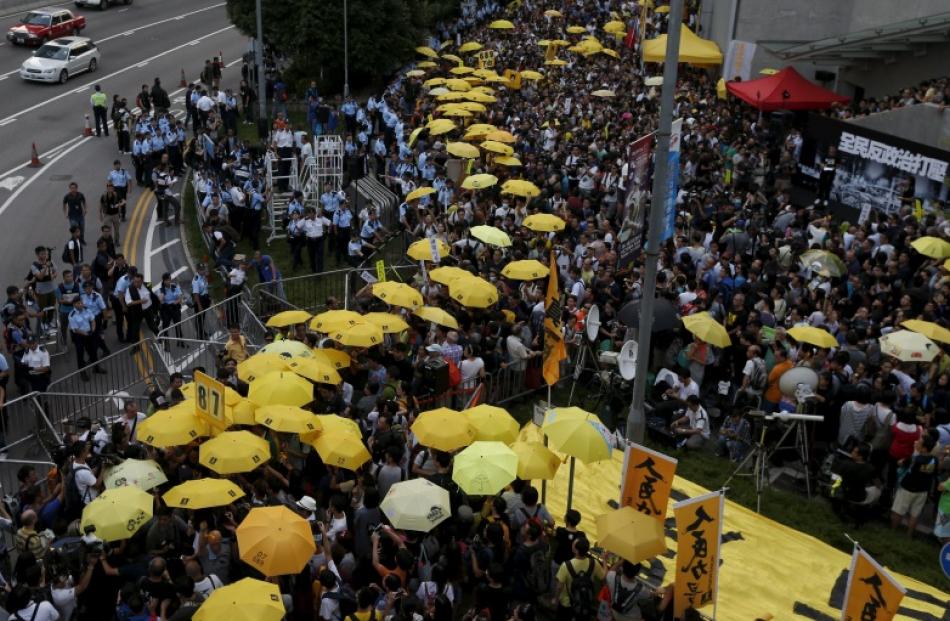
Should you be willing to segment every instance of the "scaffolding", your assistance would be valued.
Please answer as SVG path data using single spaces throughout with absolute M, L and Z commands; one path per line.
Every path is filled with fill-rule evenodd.
M 314 168 L 312 180 L 312 193 L 318 201 L 321 194 L 327 191 L 338 191 L 342 189 L 344 157 L 343 143 L 339 135 L 325 135 L 316 137 L 313 144 L 314 158 Z
M 299 189 L 299 181 L 298 162 L 296 156 L 281 158 L 277 153 L 269 152 L 265 155 L 264 162 L 268 187 L 270 191 L 268 209 L 268 221 L 266 227 L 269 233 L 266 242 L 269 246 L 272 240 L 286 237 L 284 223 L 287 218 L 287 209 L 295 191 Z

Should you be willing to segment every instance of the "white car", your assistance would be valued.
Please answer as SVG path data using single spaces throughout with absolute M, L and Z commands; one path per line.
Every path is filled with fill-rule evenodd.
M 75 5 L 78 7 L 98 7 L 101 11 L 113 4 L 117 4 L 121 2 L 126 5 L 132 4 L 132 0 L 75 0 Z
M 23 63 L 20 70 L 20 77 L 25 80 L 54 83 L 55 82 L 64 83 L 73 75 L 87 71 L 92 72 L 96 70 L 100 59 L 100 51 L 90 38 L 83 37 L 63 37 L 44 44 L 34 52 L 32 56 Z

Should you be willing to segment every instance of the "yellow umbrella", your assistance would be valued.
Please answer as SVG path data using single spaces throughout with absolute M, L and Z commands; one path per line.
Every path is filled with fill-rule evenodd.
M 470 444 L 475 440 L 475 430 L 464 415 L 457 411 L 445 407 L 423 412 L 419 415 L 411 426 L 411 430 L 420 444 L 427 447 L 446 452 L 452 452 Z
M 316 416 L 321 426 L 320 431 L 301 434 L 301 440 L 308 443 L 313 443 L 318 436 L 322 434 L 344 434 L 355 435 L 358 439 L 362 439 L 362 431 L 359 425 L 355 420 L 334 414 L 322 414 Z
M 294 373 L 285 371 L 286 372 L 271 372 L 259 377 L 254 381 L 250 383 L 248 398 L 259 406 L 274 405 L 281 405 L 297 407 L 310 403 L 313 399 L 313 386 L 310 382 Z M 257 412 L 254 417 L 257 421 Z
M 269 507 L 256 507 L 252 509 L 238 527 L 236 533 L 241 560 L 250 565 L 266 576 L 291 575 L 299 574 L 317 549 L 309 523 L 303 518 L 283 505 Z
M 276 353 L 258 353 L 237 364 L 237 372 L 239 379 L 247 382 L 251 382 L 257 377 L 272 371 L 279 371 L 287 369 L 287 365 L 290 361 L 290 358 Z
M 316 449 L 324 464 L 349 470 L 356 470 L 370 459 L 370 454 L 362 442 L 360 435 L 344 431 L 335 431 L 333 432 L 323 432 L 316 435 L 310 443 Z
M 527 198 L 539 196 L 542 191 L 533 183 L 526 180 L 508 180 L 502 186 L 502 193 L 510 194 Z
M 901 325 L 912 331 L 923 335 L 933 340 L 950 344 L 950 330 L 936 323 L 917 319 L 903 321 Z
M 842 276 L 847 273 L 847 268 L 841 258 L 831 252 L 822 250 L 809 250 L 801 254 L 799 258 L 800 263 L 813 271 L 825 276 L 834 277 Z
M 463 65 L 464 62 L 462 58 L 454 54 L 447 53 L 442 55 L 443 59 L 458 63 Z
M 260 349 L 258 353 L 271 354 L 275 354 L 289 358 L 298 357 L 308 357 L 312 355 L 310 349 L 305 343 L 290 339 L 285 339 L 269 343 Z
M 139 424 L 136 431 L 136 437 L 143 443 L 159 448 L 164 448 L 188 444 L 199 437 L 210 435 L 210 428 L 206 422 L 195 415 L 195 401 L 187 400 L 171 408 L 164 410 L 160 410 Z
M 550 271 L 549 267 L 534 259 L 511 261 L 502 269 L 502 275 L 507 278 L 515 280 L 536 280 L 542 278 L 547 277 Z
M 501 441 L 475 441 L 454 457 L 452 478 L 466 494 L 480 496 L 494 496 L 517 477 L 518 456 Z
M 458 52 L 465 53 L 472 52 L 481 50 L 483 48 L 482 44 L 477 42 L 471 41 L 463 44 L 458 48 Z
M 566 47 L 571 45 L 569 41 L 562 39 L 556 39 L 550 41 L 550 45 L 558 46 L 562 47 Z
M 653 558 L 666 552 L 666 542 L 663 522 L 637 510 L 629 505 L 598 516 L 596 520 L 598 545 L 607 551 L 615 554 L 621 558 L 634 564 Z
M 416 52 L 424 56 L 435 59 L 439 57 L 438 53 L 430 47 L 424 46 L 414 48 Z
M 494 158 L 493 163 L 502 165 L 512 167 L 522 166 L 522 162 L 517 158 L 513 156 L 501 156 Z
M 245 492 L 236 484 L 226 479 L 210 478 L 204 478 L 187 481 L 174 487 L 161 496 L 167 506 L 192 510 L 196 510 L 229 505 L 239 498 L 245 496 Z
M 683 318 L 683 326 L 696 337 L 706 342 L 718 347 L 727 347 L 732 343 L 728 333 L 723 325 L 718 323 L 708 312 L 704 311 Z
M 130 485 L 136 486 L 145 492 L 166 482 L 167 478 L 160 466 L 153 460 L 126 459 L 120 463 L 107 469 L 103 479 L 106 489 L 110 489 Z
M 442 308 L 430 306 L 424 306 L 413 311 L 416 315 L 428 321 L 453 329 L 459 329 L 459 325 L 456 319 Z M 442 284 L 451 284 L 451 280 L 449 283 Z
M 153 517 L 153 498 L 150 494 L 135 486 L 125 486 L 107 490 L 83 508 L 80 527 L 84 533 L 89 526 L 95 527 L 95 535 L 104 541 L 109 542 L 129 539 Z
M 603 28 L 604 31 L 612 34 L 623 33 L 626 31 L 626 25 L 621 21 L 617 20 L 613 20 L 606 23 Z
M 505 156 L 509 156 L 513 154 L 513 148 L 507 145 L 496 141 L 486 140 L 480 143 L 480 147 L 485 150 L 500 154 Z
M 911 242 L 911 246 L 921 254 L 931 258 L 940 259 L 944 259 L 950 256 L 950 242 L 937 237 L 929 236 L 924 236 Z
M 542 443 L 535 441 L 516 441 L 509 446 L 517 455 L 519 460 L 518 467 L 518 478 L 525 480 L 536 480 L 540 479 L 549 480 L 554 478 L 561 464 L 560 458 Z
M 478 113 L 486 112 L 487 110 L 486 105 L 473 101 L 464 101 L 455 105 L 461 109 L 469 111 L 469 112 Z
M 346 352 L 328 347 L 314 350 L 314 358 L 324 360 L 338 370 L 342 369 L 349 368 L 352 362 L 350 357 Z
M 582 26 L 578 25 L 571 25 L 566 28 L 566 32 L 569 34 L 581 34 L 586 32 L 586 28 Z
M 275 431 L 287 433 L 306 433 L 320 430 L 320 422 L 313 414 L 298 407 L 283 405 L 266 405 L 258 408 L 255 413 L 255 421 Z
M 228 410 L 226 405 L 226 418 L 230 419 L 236 425 L 255 425 L 254 414 L 258 406 L 246 398 L 240 401 Z
M 799 342 L 811 344 L 821 348 L 834 348 L 839 346 L 839 344 L 833 335 L 823 329 L 809 326 L 797 326 L 788 330 L 787 334 Z
M 313 357 L 315 358 L 300 359 L 290 362 L 288 366 L 290 371 L 313 382 L 333 385 L 337 385 L 341 383 L 342 379 L 334 366 L 322 358 Z
M 432 121 L 426 126 L 430 134 L 434 136 L 441 135 L 452 131 L 457 128 L 456 124 L 452 121 L 448 119 L 437 119 Z
M 495 130 L 497 127 L 491 124 L 481 123 L 477 123 L 469 126 L 466 130 L 466 136 L 471 135 L 483 136 L 490 132 Z
M 471 228 L 470 232 L 473 237 L 490 245 L 501 247 L 510 247 L 512 244 L 510 237 L 507 233 L 496 227 L 484 225 L 478 225 Z
M 266 323 L 266 327 L 284 327 L 307 322 L 311 316 L 308 312 L 301 310 L 288 310 L 273 315 Z
M 485 140 L 510 144 L 516 142 L 517 138 L 512 134 L 505 130 L 494 130 L 485 135 Z
M 550 9 L 543 12 L 546 17 L 562 17 L 562 13 L 559 11 L 554 9 Z
M 880 338 L 881 352 L 904 362 L 931 362 L 940 351 L 940 347 L 923 334 L 907 330 L 897 330 Z
M 381 329 L 383 333 L 399 333 L 408 329 L 410 325 L 400 316 L 392 313 L 382 312 L 372 312 L 364 315 L 364 320 L 369 323 L 375 325 Z
M 384 340 L 384 332 L 378 325 L 365 321 L 332 333 L 329 335 L 331 339 L 345 346 L 354 347 L 367 348 L 382 344 Z
M 451 297 L 464 306 L 476 308 L 487 308 L 498 302 L 499 296 L 496 286 L 482 278 L 472 276 L 467 278 L 456 279 L 449 284 L 449 292 Z
M 620 59 L 620 54 L 615 50 L 607 48 L 599 49 L 599 53 L 609 56 L 616 59 Z
M 643 81 L 646 86 L 662 86 L 663 82 L 663 76 L 652 76 L 648 77 Z
M 448 39 L 441 43 L 439 49 L 441 50 L 439 51 L 444 50 L 450 47 L 454 44 L 454 40 Z
M 402 530 L 421 532 L 427 532 L 451 516 L 450 496 L 447 490 L 423 478 L 417 478 L 406 481 L 398 482 L 392 485 L 382 502 L 380 507 L 393 527 Z
M 420 69 L 413 69 L 406 72 L 406 76 L 411 78 L 424 76 L 426 72 Z
M 436 101 L 441 101 L 458 102 L 466 99 L 466 93 L 460 92 L 448 91 L 444 88 L 437 93 L 435 89 L 429 93 L 436 96 Z
M 453 266 L 442 266 L 429 271 L 429 277 L 432 281 L 447 285 L 454 279 L 471 276 L 471 273 L 461 268 Z M 434 307 L 422 307 L 425 308 L 436 308 Z
M 415 260 L 424 260 L 433 261 L 430 239 L 426 238 L 417 241 L 411 244 L 408 249 L 406 254 L 411 258 Z M 451 253 L 451 248 L 444 242 L 440 239 L 435 238 L 440 257 L 444 257 Z
M 310 329 L 322 333 L 326 333 L 346 327 L 362 321 L 362 315 L 354 311 L 339 309 L 341 310 L 334 310 L 326 311 L 315 316 L 311 321 L 309 325 Z
M 472 89 L 472 85 L 464 79 L 456 78 L 446 79 L 445 86 L 453 91 L 467 92 Z
M 498 99 L 493 95 L 479 91 L 473 90 L 462 94 L 464 98 L 472 102 L 487 103 L 495 103 Z
M 480 152 L 478 148 L 473 145 L 468 144 L 464 142 L 448 142 L 446 145 L 447 152 L 458 157 L 469 159 L 474 159 L 480 157 Z
M 591 93 L 592 97 L 593 96 L 604 98 L 611 98 L 616 96 L 615 92 L 611 90 L 607 89 L 599 89 L 601 90 L 596 90 Z
M 942 267 L 943 267 L 944 270 L 950 271 L 950 259 L 946 259 L 948 260 L 944 262 Z
M 390 281 L 375 284 L 371 287 L 373 295 L 385 302 L 391 305 L 409 308 L 417 308 L 423 306 L 423 299 L 421 293 L 407 284 Z
M 514 28 L 514 25 L 511 21 L 502 19 L 503 20 L 496 20 L 490 23 L 488 27 L 491 29 L 499 29 L 503 30 L 507 29 L 509 30 Z
M 435 62 L 429 61 L 423 61 L 416 64 L 416 68 L 425 69 L 435 68 L 438 66 Z
M 482 189 L 496 185 L 498 181 L 497 177 L 492 174 L 480 174 L 470 175 L 462 182 L 461 187 L 465 189 L 475 190 Z
M 455 108 L 448 110 L 442 112 L 445 116 L 461 118 L 467 118 L 473 116 L 473 113 L 465 109 L 461 108 Z
M 250 578 L 245 578 L 232 584 L 214 590 L 201 605 L 193 617 L 194 621 L 219 621 L 223 619 L 230 621 L 282 621 L 286 612 L 278 585 L 276 584 Z
M 670 11 L 670 6 L 668 5 L 662 5 L 664 6 L 660 6 L 655 9 L 655 13 L 663 14 L 671 12 Z
M 442 77 L 433 77 L 422 83 L 425 88 L 429 88 L 444 85 L 446 82 L 446 78 Z
M 507 444 L 516 441 L 519 431 L 519 426 L 517 422 L 505 409 L 487 404 L 480 404 L 462 412 L 476 431 L 476 441 L 495 441 Z
M 451 68 L 450 73 L 457 75 L 466 75 L 472 73 L 474 70 L 474 68 L 462 65 Z
M 601 422 L 597 416 L 575 407 L 567 408 L 553 408 L 547 411 L 545 415 L 542 430 L 555 450 L 575 457 L 585 463 L 591 463 L 611 458 L 611 433 Z
M 407 203 L 408 202 L 426 196 L 436 193 L 436 191 L 434 188 L 427 186 L 422 186 L 411 191 L 407 194 L 405 199 Z
M 519 72 L 523 79 L 536 81 L 544 78 L 543 74 L 537 71 L 531 70 L 523 70 Z
M 527 228 L 536 232 L 555 232 L 563 230 L 566 224 L 562 218 L 552 214 L 532 214 L 525 218 L 522 224 Z
M 217 473 L 222 475 L 226 475 L 250 472 L 259 466 L 268 462 L 271 457 L 271 450 L 268 441 L 248 431 L 227 431 L 201 444 L 199 448 L 199 463 Z
M 774 75 L 780 72 L 779 71 L 778 69 L 770 68 L 764 68 L 758 72 L 763 75 Z

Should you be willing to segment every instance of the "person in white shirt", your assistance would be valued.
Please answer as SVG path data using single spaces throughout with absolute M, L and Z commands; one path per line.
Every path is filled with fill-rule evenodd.
M 710 436 L 709 416 L 701 405 L 699 397 L 691 394 L 686 401 L 687 406 L 685 415 L 673 422 L 672 427 L 675 434 L 682 437 L 677 446 L 680 448 L 701 449 Z
M 151 308 L 152 304 L 151 293 L 145 285 L 142 274 L 136 273 L 130 285 L 125 292 L 126 311 L 128 320 L 128 330 L 127 337 L 129 342 L 138 343 L 141 337 L 141 322 L 147 319 L 153 331 L 157 332 L 156 326 L 152 325 L 152 315 Z
M 25 583 L 21 583 L 9 595 L 4 608 L 11 610 L 10 621 L 59 621 L 61 616 L 53 604 L 47 601 L 34 601 L 32 591 Z
M 138 410 L 135 402 L 131 400 L 127 400 L 124 404 L 123 409 L 123 415 L 121 420 L 128 434 L 130 443 L 137 443 L 137 431 L 138 425 L 146 419 L 146 415 Z
M 77 597 L 85 591 L 88 587 L 95 569 L 97 562 L 89 562 L 78 581 L 74 586 L 72 577 L 65 573 L 59 576 L 48 576 L 52 580 L 51 589 L 52 602 L 63 620 L 71 620 L 77 604 Z M 39 618 L 39 612 L 36 617 Z
M 213 591 L 223 586 L 223 582 L 214 574 L 204 574 L 201 564 L 195 560 L 190 560 L 185 565 L 186 575 L 192 579 L 194 583 L 194 592 L 198 594 L 202 600 L 207 599 Z
M 483 359 L 479 356 L 472 345 L 467 345 L 464 350 L 464 359 L 460 362 L 459 366 L 462 388 L 467 389 L 474 389 L 480 378 L 484 377 L 485 373 L 485 364 Z
M 22 354 L 21 363 L 29 369 L 29 379 L 32 390 L 42 392 L 46 390 L 50 382 L 51 373 L 49 353 L 44 349 L 40 347 L 35 336 L 28 336 L 28 349 Z
M 87 505 L 97 497 L 98 493 L 96 489 L 100 482 L 100 477 L 96 475 L 86 462 L 92 451 L 92 444 L 86 441 L 85 443 L 77 444 L 75 449 L 72 467 L 73 475 L 83 505 Z
M 313 209 L 308 210 L 307 218 L 303 222 L 303 230 L 305 231 L 307 252 L 311 268 L 314 273 L 322 273 L 324 269 L 324 249 L 326 236 L 332 226 L 332 222 L 320 213 Z

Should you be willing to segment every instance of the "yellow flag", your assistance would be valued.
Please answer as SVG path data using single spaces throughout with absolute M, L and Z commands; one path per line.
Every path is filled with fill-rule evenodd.
M 544 321 L 543 377 L 548 385 L 555 385 L 560 377 L 559 363 L 567 357 L 561 329 L 561 306 L 557 267 L 553 250 L 550 255 L 550 271 L 545 306 L 546 311 Z
M 668 502 L 672 489 L 672 485 L 678 461 L 676 459 L 631 442 L 625 450 L 622 473 L 623 477 L 621 485 L 621 507 L 628 506 L 653 517 L 661 522 L 665 520 Z
M 675 561 L 674 617 L 681 620 L 688 608 L 700 609 L 716 602 L 718 588 L 718 577 L 724 496 L 721 490 L 674 504 L 674 511 L 677 534 L 677 553 Z
M 890 621 L 896 614 L 905 593 L 905 588 L 895 580 L 859 546 L 855 545 L 850 568 L 842 611 L 842 621 L 862 621 L 866 619 L 877 621 Z

